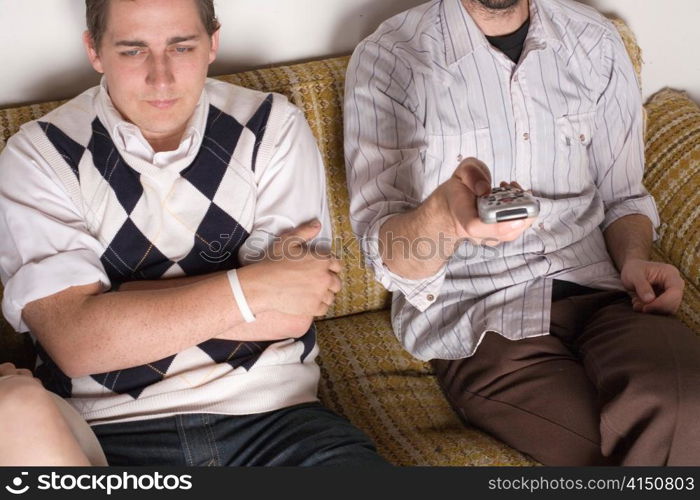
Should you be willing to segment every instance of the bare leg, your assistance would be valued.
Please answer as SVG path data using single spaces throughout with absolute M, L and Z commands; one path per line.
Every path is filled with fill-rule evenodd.
M 45 390 L 38 380 L 24 374 L 18 374 L 0 381 L 0 423 L 0 466 L 87 466 L 91 464 L 73 435 L 49 392 Z M 0 375 L 8 374 L 8 365 L 1 365 L 6 370 L 0 370 Z

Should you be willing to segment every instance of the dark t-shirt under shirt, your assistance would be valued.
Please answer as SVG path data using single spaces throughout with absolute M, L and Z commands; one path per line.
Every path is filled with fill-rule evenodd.
M 507 55 L 512 61 L 516 63 L 518 62 L 523 50 L 525 40 L 529 29 L 530 22 L 529 17 L 523 25 L 511 34 L 499 36 L 486 36 L 487 40 L 495 47 Z

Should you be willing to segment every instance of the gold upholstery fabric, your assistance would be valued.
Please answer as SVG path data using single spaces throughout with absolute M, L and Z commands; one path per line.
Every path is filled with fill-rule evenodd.
M 645 186 L 655 198 L 662 222 L 659 232 L 660 236 L 654 247 L 654 259 L 671 263 L 679 269 L 686 283 L 683 303 L 678 316 L 700 335 L 700 107 L 683 93 L 666 89 L 652 96 L 647 103 L 648 124 L 646 136 L 646 158 L 647 166 L 644 179 Z

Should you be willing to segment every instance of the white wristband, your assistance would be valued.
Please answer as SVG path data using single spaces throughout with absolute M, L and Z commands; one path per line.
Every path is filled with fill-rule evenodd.
M 244 320 L 248 323 L 254 322 L 256 319 L 249 306 L 246 299 L 239 281 L 236 270 L 232 269 L 227 272 L 227 274 L 232 292 L 235 300 L 243 317 Z

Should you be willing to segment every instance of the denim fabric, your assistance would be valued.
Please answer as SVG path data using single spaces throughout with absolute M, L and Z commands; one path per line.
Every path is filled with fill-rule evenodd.
M 120 466 L 135 465 L 204 466 L 306 466 L 329 465 L 389 465 L 378 454 L 370 439 L 347 420 L 317 403 L 309 403 L 260 414 L 240 416 L 209 414 L 187 414 L 148 420 L 94 426 L 93 430 L 99 439 L 110 465 Z

